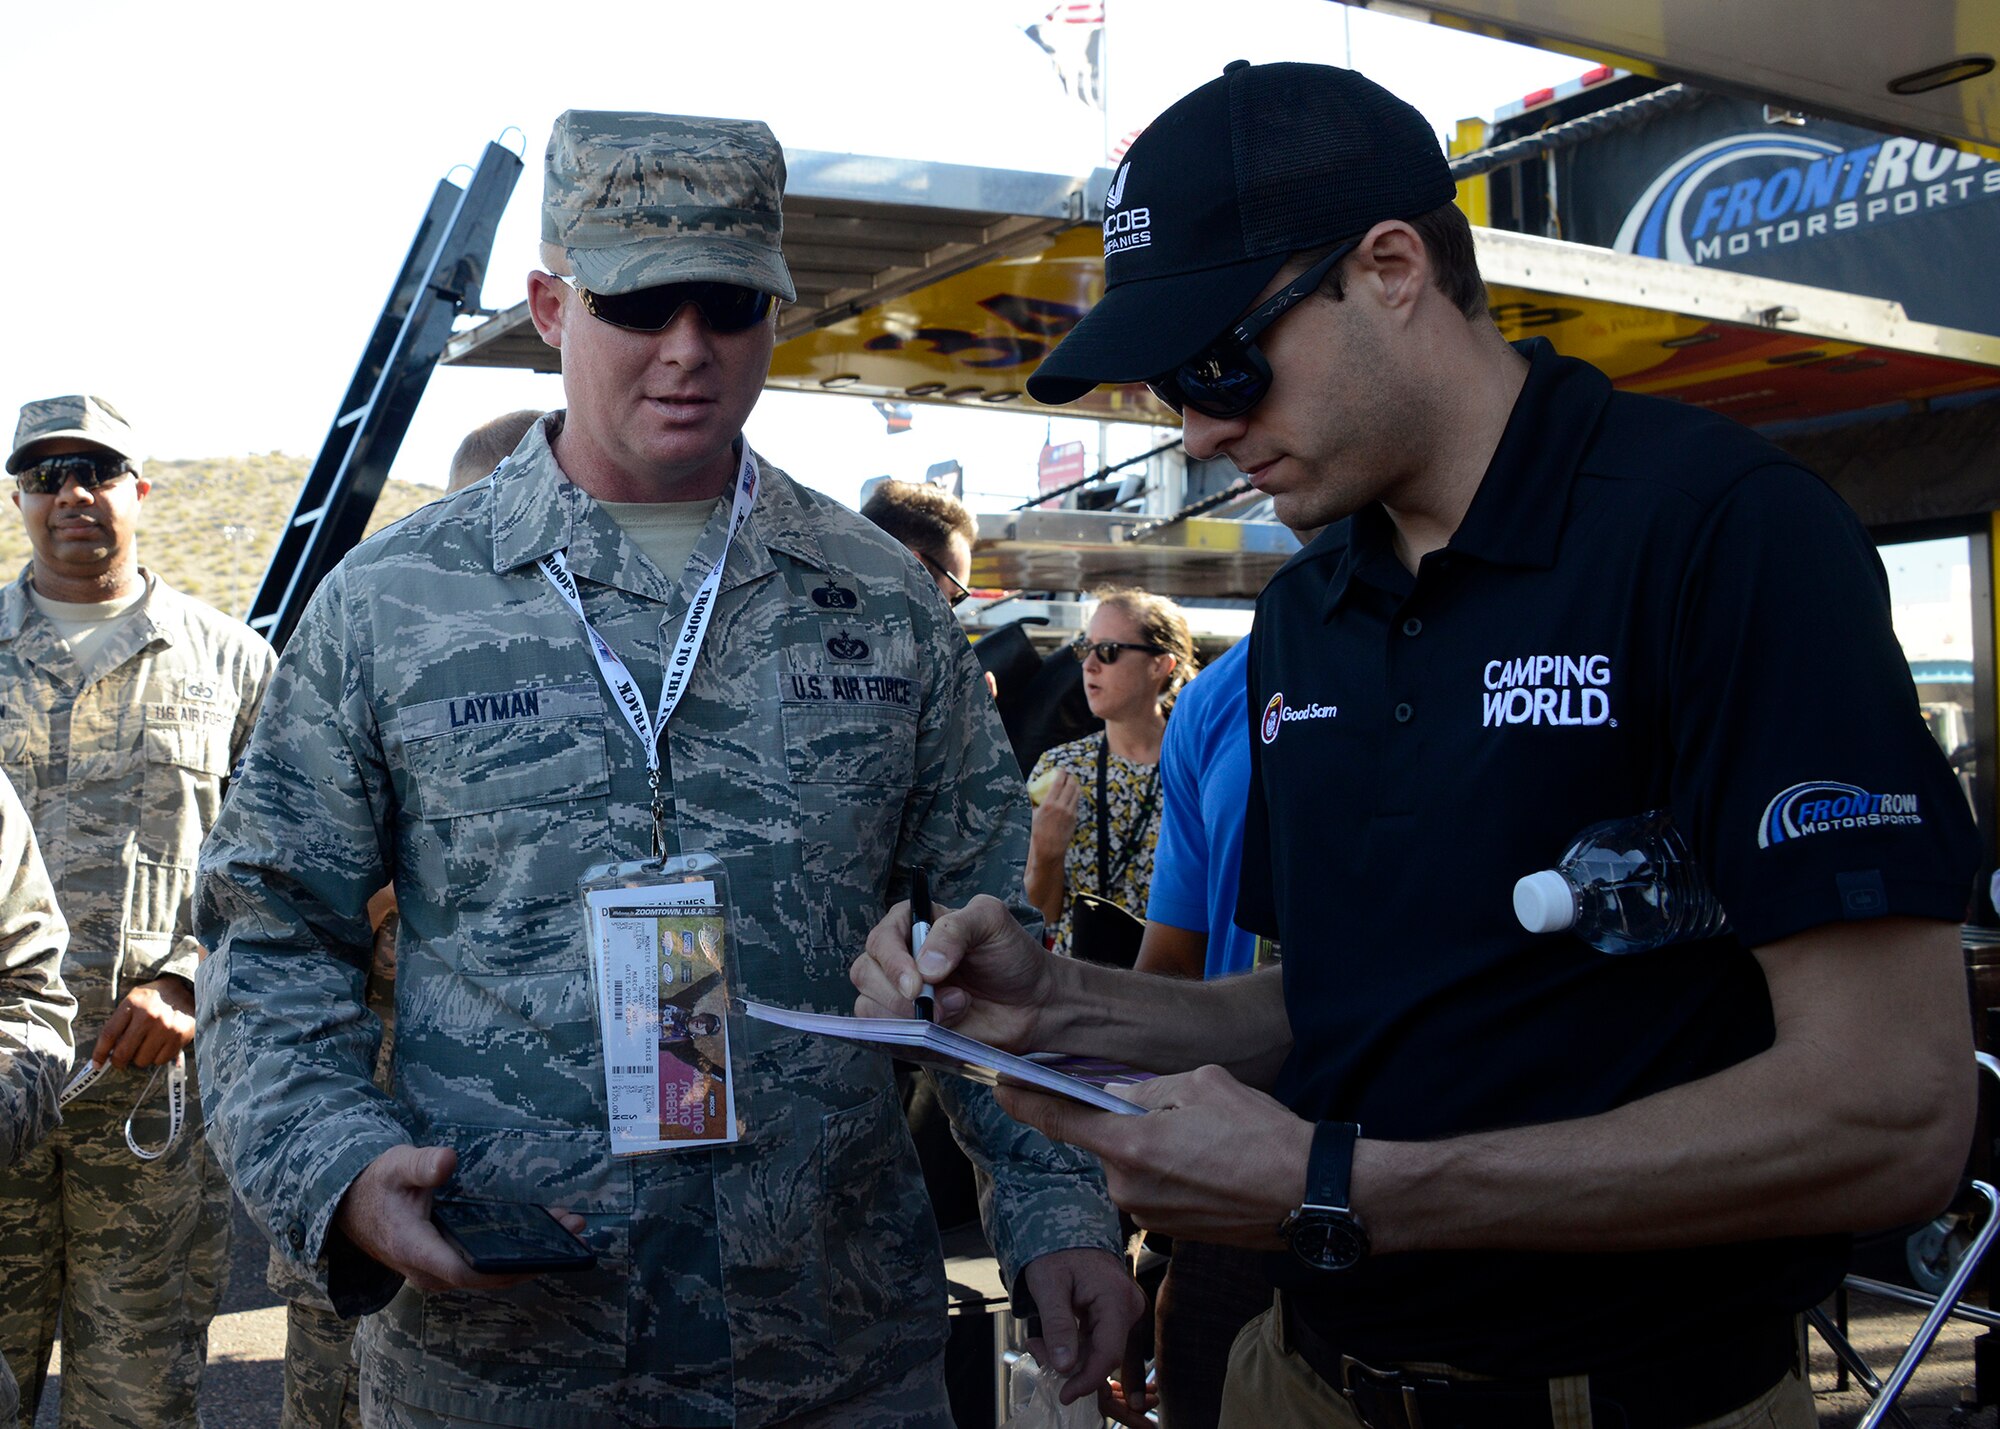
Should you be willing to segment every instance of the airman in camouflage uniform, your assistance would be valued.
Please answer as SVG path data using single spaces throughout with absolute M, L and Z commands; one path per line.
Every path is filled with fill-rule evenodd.
M 59 1123 L 57 1098 L 72 1061 L 75 1001 L 62 980 L 61 963 L 68 935 L 25 811 L 11 784 L 0 774 L 0 1170 L 12 1165 Z M 0 1356 L 0 1424 L 14 1424 L 20 1411 L 17 1387 L 6 1360 Z
M 230 1193 L 200 1129 L 197 1082 L 189 1077 L 188 1125 L 160 1159 L 142 1162 L 127 1145 L 126 1122 L 156 1069 L 177 1060 L 194 1034 L 192 980 L 200 952 L 189 917 L 198 847 L 220 804 L 223 781 L 247 736 L 276 657 L 244 626 L 173 590 L 138 564 L 136 530 L 145 483 L 130 425 L 102 398 L 71 395 L 27 404 L 7 464 L 34 554 L 29 568 L 0 594 L 0 765 L 22 795 L 71 934 L 62 972 L 78 1003 L 75 1026 L 112 1070 L 66 1106 L 62 1126 L 0 1180 L 0 1348 L 22 1380 L 22 1419 L 33 1422 L 60 1316 L 64 1355 L 61 1425 L 193 1425 L 208 1330 L 226 1269 Z M 141 1144 L 163 1139 L 162 1092 L 134 1122 Z
M 358 1388 L 352 1348 L 354 1320 L 342 1318 L 309 1276 L 289 1265 L 281 1251 L 273 1245 L 267 1267 L 267 1287 L 286 1300 L 287 1320 L 283 1401 L 279 1429 L 359 1429 Z M 394 1037 L 394 960 L 399 918 L 392 887 L 385 887 L 370 904 L 370 921 L 374 929 L 374 956 L 366 987 L 366 1003 L 381 1021 L 384 1033 L 373 1079 L 379 1087 L 389 1091 Z M 490 475 L 544 413 L 525 408 L 490 419 L 468 433 L 453 456 L 445 489 L 447 496 Z
M 360 1429 L 358 1382 L 352 1347 L 355 1320 L 341 1317 L 313 1276 L 296 1265 L 275 1245 L 271 1246 L 266 1273 L 267 1287 L 286 1301 L 286 1332 L 280 1429 Z M 391 1091 L 395 1033 L 394 995 L 395 943 L 401 924 L 392 889 L 384 888 L 370 901 L 369 920 L 373 930 L 373 952 L 364 991 L 365 1004 L 384 1030 L 371 1079 L 383 1091 Z
M 654 836 L 645 752 L 610 697 L 578 622 L 535 564 L 563 550 L 589 620 L 650 697 L 696 589 L 719 566 L 719 592 L 687 690 L 660 740 L 669 850 L 709 852 L 726 862 L 734 908 L 733 982 L 742 997 L 828 1012 L 849 1007 L 848 961 L 914 864 L 927 864 L 942 899 L 1018 889 L 1028 820 L 1020 782 L 974 660 L 923 568 L 860 518 L 758 459 L 755 503 L 732 539 L 728 512 L 745 418 L 769 369 L 774 318 L 711 326 L 712 291 L 659 294 L 662 325 L 640 332 L 596 317 L 559 277 L 529 277 L 536 324 L 563 355 L 569 410 L 546 417 L 489 479 L 421 510 L 358 548 L 324 581 L 287 649 L 239 783 L 204 853 L 196 921 L 214 951 L 198 977 L 213 1136 L 250 1211 L 345 1314 L 369 1313 L 357 1335 L 364 1422 L 378 1425 L 950 1425 L 940 1371 L 945 1302 L 940 1252 L 885 1056 L 752 1021 L 732 1028 L 740 1143 L 632 1159 L 610 1156 L 605 1079 L 576 881 L 592 863 L 647 856 Z M 551 141 L 546 221 L 579 285 L 600 296 L 708 280 L 792 293 L 777 246 L 783 158 L 765 127 L 748 123 L 568 113 Z M 1071 1363 L 1102 1378 L 1139 1311 L 1096 1168 L 1004 1118 L 988 1092 L 952 1081 L 946 1092 L 986 1180 L 986 1223 L 1005 1274 L 1033 1290 L 1055 1341 L 1085 1325 Z M 430 1193 L 455 1176 L 454 1194 L 564 1208 L 598 1265 L 509 1284 L 478 1276 L 426 1223 Z M 361 1004 L 369 893 L 393 878 L 401 908 L 394 1096 L 370 1083 L 378 1026 Z M 691 513 L 684 555 L 623 502 Z

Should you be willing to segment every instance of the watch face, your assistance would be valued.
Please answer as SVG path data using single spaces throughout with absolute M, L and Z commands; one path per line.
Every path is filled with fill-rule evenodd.
M 1320 1271 L 1342 1271 L 1356 1266 L 1368 1254 L 1368 1239 L 1365 1229 L 1350 1215 L 1334 1211 L 1314 1208 L 1297 1212 L 1290 1236 L 1290 1248 L 1306 1265 Z

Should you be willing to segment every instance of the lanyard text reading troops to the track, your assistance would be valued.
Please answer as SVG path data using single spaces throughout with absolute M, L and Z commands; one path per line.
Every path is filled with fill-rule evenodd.
M 749 515 L 758 482 L 755 458 L 745 442 L 722 556 L 712 565 L 692 598 L 673 648 L 667 659 L 657 714 L 649 716 L 636 681 L 620 657 L 597 633 L 584 611 L 577 585 L 561 549 L 539 558 L 537 566 L 580 621 L 601 674 L 625 718 L 644 748 L 650 786 L 654 857 L 663 855 L 665 813 L 658 742 L 689 683 L 712 616 L 729 546 Z
M 156 1065 L 124 1124 L 124 1134 L 129 1150 L 141 1161 L 156 1161 L 176 1143 L 181 1131 L 186 1111 L 186 1061 L 184 1052 L 177 1054 L 172 1063 Z M 151 1095 L 164 1072 L 167 1079 L 168 1130 L 164 1141 L 152 1148 L 143 1147 L 137 1140 L 133 1125 L 140 1109 Z M 114 1065 L 108 1059 L 103 1062 L 87 1062 L 59 1093 L 58 1106 L 66 1106 L 108 1073 Z

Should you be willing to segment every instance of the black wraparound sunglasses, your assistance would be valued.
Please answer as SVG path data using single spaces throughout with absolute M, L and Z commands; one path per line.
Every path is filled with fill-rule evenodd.
M 1271 368 L 1253 341 L 1276 320 L 1316 290 L 1336 265 L 1358 247 L 1359 238 L 1346 241 L 1248 314 L 1190 360 L 1146 383 L 1155 396 L 1178 414 L 1188 408 L 1223 421 L 1243 416 L 1265 398 L 1272 382 Z
M 1094 655 L 1101 664 L 1107 665 L 1116 664 L 1122 650 L 1133 650 L 1161 656 L 1170 652 L 1154 644 L 1113 641 L 1102 641 L 1092 642 L 1083 637 L 1079 637 L 1072 641 L 1069 648 L 1080 663 Z
M 599 294 L 578 286 L 577 291 L 587 312 L 599 320 L 630 331 L 659 332 L 668 327 L 684 305 L 695 304 L 709 329 L 719 334 L 737 334 L 754 327 L 768 315 L 774 301 L 772 294 L 735 284 L 707 281 L 694 281 L 655 286 L 619 294 Z
M 17 487 L 24 493 L 39 495 L 56 495 L 73 479 L 82 490 L 94 491 L 137 471 L 127 458 L 107 453 L 70 453 L 43 458 L 16 474 Z

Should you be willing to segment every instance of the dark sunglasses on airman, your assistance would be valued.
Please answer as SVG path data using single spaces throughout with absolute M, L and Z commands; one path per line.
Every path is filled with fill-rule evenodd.
M 1191 359 L 1146 383 L 1157 398 L 1178 414 L 1189 408 L 1222 421 L 1249 413 L 1267 394 L 1273 377 L 1267 361 L 1253 340 L 1284 314 L 1317 289 L 1336 265 L 1358 247 L 1358 238 L 1345 242 L 1247 315 Z
M 1080 636 L 1071 642 L 1070 649 L 1078 661 L 1083 662 L 1094 654 L 1100 664 L 1109 665 L 1116 663 L 1122 651 L 1131 650 L 1140 651 L 1155 655 L 1163 655 L 1170 652 L 1154 644 L 1111 641 L 1092 642 Z
M 613 326 L 633 331 L 658 332 L 668 327 L 685 304 L 694 303 L 710 331 L 720 334 L 738 334 L 755 326 L 768 315 L 775 298 L 771 294 L 735 284 L 707 281 L 694 281 L 655 286 L 619 294 L 599 294 L 583 288 L 577 289 L 586 310 L 594 317 Z
M 43 458 L 20 471 L 15 478 L 19 489 L 26 494 L 53 495 L 60 493 L 69 481 L 74 480 L 80 489 L 94 491 L 136 471 L 136 467 L 126 458 L 107 453 L 71 453 Z

